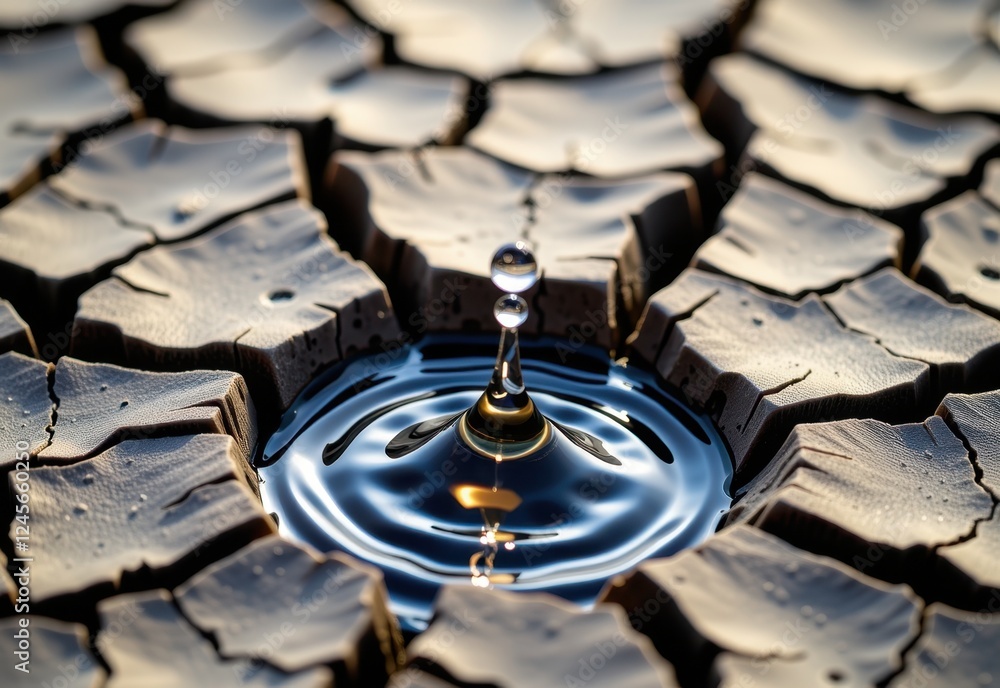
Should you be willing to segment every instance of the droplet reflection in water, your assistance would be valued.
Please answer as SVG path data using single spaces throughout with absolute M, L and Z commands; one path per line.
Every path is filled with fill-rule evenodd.
M 522 342 L 524 383 L 552 433 L 529 455 L 496 457 L 470 447 L 461 437 L 463 417 L 482 395 L 495 359 L 496 338 L 434 335 L 396 352 L 355 359 L 331 369 L 310 385 L 288 413 L 258 461 L 265 509 L 278 515 L 282 535 L 327 551 L 344 551 L 383 569 L 393 609 L 407 629 L 419 630 L 427 624 L 439 586 L 451 583 L 529 591 L 547 591 L 584 605 L 592 604 L 607 579 L 651 557 L 668 555 L 698 543 L 711 534 L 730 505 L 731 459 L 708 419 L 690 411 L 660 388 L 651 374 L 614 364 L 602 350 L 549 340 Z

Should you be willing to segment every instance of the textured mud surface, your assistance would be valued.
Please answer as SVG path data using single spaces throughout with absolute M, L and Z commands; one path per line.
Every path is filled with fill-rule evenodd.
M 0 471 L 10 488 L 0 491 L 0 683 L 4 686 L 337 686 L 417 688 L 856 686 L 912 688 L 1000 685 L 1000 9 L 990 0 L 775 0 L 403 1 L 7 0 L 0 12 Z M 427 332 L 493 329 L 487 256 L 515 238 L 534 242 L 542 272 L 522 334 L 561 337 L 572 347 L 594 344 L 657 373 L 694 408 L 708 413 L 733 452 L 735 500 L 721 530 L 701 545 L 606 582 L 601 603 L 589 611 L 550 597 L 459 587 L 444 589 L 428 630 L 403 638 L 378 571 L 338 553 L 318 552 L 284 539 L 260 501 L 254 454 L 300 391 L 324 369 L 361 352 L 388 355 Z M 23 621 L 30 621 L 30 675 L 17 668 Z

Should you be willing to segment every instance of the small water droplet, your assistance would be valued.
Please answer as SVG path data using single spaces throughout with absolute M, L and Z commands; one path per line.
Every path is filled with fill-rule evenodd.
M 279 567 L 275 568 L 274 572 L 276 576 L 280 577 L 285 575 L 285 569 L 282 567 Z
M 102 384 L 100 387 L 100 391 L 102 392 L 107 391 L 108 387 L 108 385 L 106 384 Z
M 95 481 L 95 476 L 92 474 L 86 474 L 83 478 L 83 483 L 86 484 L 91 484 Z
M 23 413 L 23 415 L 28 416 L 31 414 L 30 410 L 24 410 Z
M 139 499 L 141 502 L 145 502 L 148 498 L 146 494 L 144 493 L 140 493 L 139 498 Z
M 74 508 L 74 512 L 78 514 L 82 514 L 86 513 L 89 509 L 88 505 L 84 503 L 77 503 Z
M 263 574 L 263 567 L 260 565 L 257 565 L 253 566 L 252 571 L 255 576 L 259 576 Z
M 753 324 L 758 327 L 763 325 L 763 321 L 761 318 L 757 317 L 753 317 L 752 320 Z
M 513 293 L 521 293 L 535 285 L 539 278 L 537 261 L 531 248 L 527 243 L 520 241 L 501 247 L 494 256 L 491 268 L 491 278 L 494 284 L 504 292 Z
M 506 542 L 504 546 L 507 551 L 512 551 L 514 550 L 516 546 L 514 542 Z
M 828 620 L 828 618 L 824 613 L 820 613 L 815 615 L 813 619 L 813 623 L 818 627 L 824 627 Z
M 527 319 L 528 315 L 528 303 L 521 297 L 513 293 L 502 297 L 497 301 L 494 307 L 494 315 L 498 323 L 503 327 L 510 329 L 521 327 Z
M 129 510 L 129 518 L 132 519 L 136 517 L 139 511 L 139 509 L 138 505 L 132 505 Z
M 806 605 L 801 607 L 800 611 L 803 617 L 809 618 L 808 617 L 812 616 L 813 612 L 813 607 Z
M 933 453 L 929 450 L 925 450 L 924 452 L 924 456 L 927 458 L 933 458 Z
M 992 674 L 985 672 L 979 674 L 977 678 L 978 683 L 983 686 L 992 685 L 993 681 Z
M 123 400 L 120 405 L 120 409 L 124 409 L 125 408 L 129 405 L 129 401 L 127 400 Z
M 763 583 L 762 588 L 765 592 L 771 592 L 775 589 L 775 585 L 772 582 L 768 581 Z
M 273 554 L 276 556 L 282 556 L 284 552 L 283 547 L 279 546 L 275 546 L 273 549 Z

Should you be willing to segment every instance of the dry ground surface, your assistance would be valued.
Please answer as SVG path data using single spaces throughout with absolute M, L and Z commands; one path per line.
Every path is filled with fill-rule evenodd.
M 0 685 L 38 687 L 343 686 L 409 688 L 865 686 L 900 688 L 1000 686 L 1000 72 L 1000 5 L 991 0 L 396 0 L 5 0 L 0 9 L 0 416 L 0 513 L 9 525 L 0 544 Z M 702 545 L 610 580 L 597 607 L 587 612 L 552 597 L 455 587 L 442 591 L 430 629 L 409 639 L 399 634 L 379 572 L 347 557 L 285 541 L 261 505 L 252 454 L 307 382 L 337 361 L 431 331 L 490 331 L 494 291 L 485 267 L 497 245 L 520 237 L 534 243 L 543 272 L 524 331 L 596 344 L 656 371 L 686 402 L 710 415 L 734 455 L 734 505 L 721 530 Z

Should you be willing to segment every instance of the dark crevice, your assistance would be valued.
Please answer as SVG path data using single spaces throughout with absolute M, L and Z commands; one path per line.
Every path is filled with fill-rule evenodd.
M 101 213 L 112 216 L 122 228 L 142 231 L 155 235 L 155 229 L 151 226 L 140 223 L 133 222 L 124 217 L 119 208 L 108 204 L 94 203 L 77 197 L 61 189 L 48 185 L 46 189 L 62 200 L 80 210 Z
M 806 450 L 811 452 L 833 457 L 851 461 L 855 461 L 855 458 L 847 455 L 823 449 L 807 446 L 802 446 L 800 450 Z
M 825 299 L 821 298 L 818 300 L 824 308 L 844 330 L 861 337 L 870 340 L 892 356 L 900 359 L 924 364 L 928 366 L 932 377 L 936 380 L 937 372 L 939 368 L 938 364 L 927 361 L 916 357 L 904 355 L 893 350 L 883 343 L 880 338 L 868 332 L 863 331 L 848 325 Z
M 960 426 L 950 417 L 945 417 L 944 419 L 948 427 L 957 438 L 961 441 L 965 448 L 974 472 L 974 480 L 977 486 L 981 489 L 991 498 L 993 505 L 989 515 L 975 520 L 969 532 L 953 541 L 935 546 L 933 553 L 937 554 L 941 549 L 957 545 L 975 539 L 981 524 L 992 521 L 1000 514 L 1000 497 L 984 481 L 984 472 L 979 461 L 978 453 L 971 443 L 962 431 Z
M 664 351 L 677 324 L 694 316 L 697 310 L 706 305 L 712 300 L 720 294 L 720 290 L 716 289 L 694 305 L 688 310 L 669 318 L 668 326 L 662 337 L 661 341 L 655 355 L 650 363 L 655 368 Z M 655 307 L 654 303 L 651 307 Z
M 423 153 L 423 149 L 417 148 L 410 151 L 413 161 L 413 165 L 420 175 L 424 182 L 431 185 L 435 184 L 435 180 L 428 167 Z
M 234 476 L 230 474 L 224 474 L 215 478 L 204 481 L 184 493 L 176 499 L 168 503 L 163 504 L 160 508 L 162 511 L 166 511 L 182 504 L 193 496 L 198 491 L 210 486 L 223 484 L 227 482 L 234 481 Z
M 918 619 L 918 627 L 911 641 L 901 648 L 899 655 L 900 661 L 900 665 L 898 670 L 892 672 L 887 676 L 876 684 L 877 688 L 886 688 L 894 679 L 903 674 L 907 667 L 906 659 L 908 655 L 913 649 L 923 636 L 927 627 L 927 607 L 921 602 L 917 603 L 922 605 Z
M 740 240 L 731 234 L 726 234 L 721 235 L 721 239 L 732 245 L 741 251 L 753 257 L 756 253 L 753 248 L 745 244 Z M 746 280 L 741 280 L 742 282 L 746 282 Z
M 779 393 L 784 390 L 807 379 L 811 375 L 812 371 L 810 368 L 805 374 L 799 377 L 780 384 L 772 388 L 759 392 L 757 397 L 747 416 L 741 429 L 741 434 L 745 434 L 759 406 L 765 397 Z
M 319 303 L 315 306 L 334 314 L 335 318 L 334 322 L 335 326 L 335 345 L 338 356 L 338 362 L 345 359 L 342 343 L 342 334 L 344 327 L 344 321 L 340 309 Z M 309 335 L 303 331 L 303 335 L 309 342 Z
M 238 371 L 243 371 L 245 377 L 247 377 L 246 372 L 243 367 L 242 355 L 240 349 L 239 343 L 242 338 L 251 332 L 253 328 L 248 328 L 233 339 L 233 355 L 234 369 Z
M 164 298 L 170 298 L 170 294 L 165 293 L 139 286 L 124 278 L 119 274 L 113 274 L 112 279 L 117 280 L 136 292 L 142 293 Z
M 60 405 L 60 401 L 55 391 L 55 378 L 57 371 L 57 366 L 53 365 L 49 369 L 47 374 L 48 394 L 52 405 L 50 413 L 50 423 L 46 426 L 45 431 L 48 435 L 48 439 L 45 446 L 46 449 L 53 444 L 58 416 L 58 412 Z M 44 448 L 38 452 L 39 454 Z

